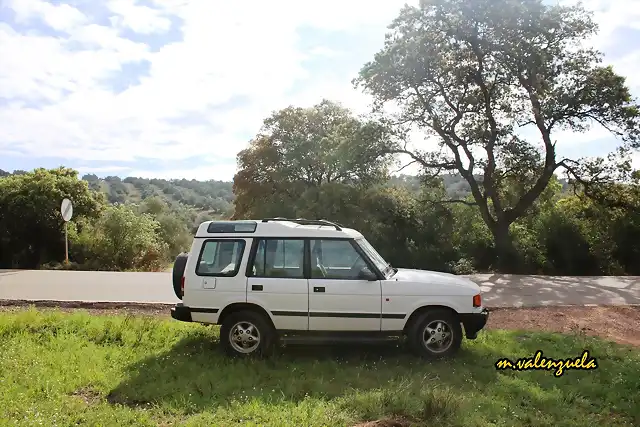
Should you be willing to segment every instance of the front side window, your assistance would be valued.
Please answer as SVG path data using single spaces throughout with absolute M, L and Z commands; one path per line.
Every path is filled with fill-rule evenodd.
M 301 239 L 261 239 L 258 243 L 252 268 L 252 275 L 255 277 L 280 278 L 304 278 L 304 241 Z
M 196 269 L 196 274 L 203 276 L 211 276 L 232 277 L 237 275 L 243 256 L 245 245 L 245 241 L 241 239 L 236 240 L 222 239 L 210 239 L 205 241 L 198 262 Z
M 349 240 L 338 240 L 320 239 L 318 240 L 311 240 L 311 278 L 318 279 L 332 279 L 361 280 L 361 274 L 362 270 L 368 270 L 367 264 L 357 251 Z
M 365 238 L 361 238 L 356 240 L 356 241 L 361 248 L 367 255 L 375 265 L 381 273 L 382 272 L 386 276 L 388 275 L 388 271 L 390 267 L 389 263 L 387 262 Z

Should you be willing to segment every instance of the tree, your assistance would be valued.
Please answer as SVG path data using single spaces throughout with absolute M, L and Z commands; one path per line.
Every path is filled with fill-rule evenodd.
M 296 201 L 300 200 L 306 191 L 327 184 L 337 183 L 365 187 L 386 178 L 386 161 L 378 155 L 389 135 L 387 128 L 375 122 L 364 121 L 352 115 L 350 111 L 333 102 L 325 100 L 310 108 L 288 107 L 275 113 L 265 120 L 260 133 L 250 142 L 250 146 L 237 155 L 239 170 L 234 177 L 233 190 L 236 196 L 234 218 L 269 216 L 285 216 L 294 215 Z
M 101 194 L 90 191 L 87 182 L 78 179 L 78 173 L 72 169 L 61 167 L 56 169 L 48 170 L 41 168 L 18 175 L 14 174 L 0 179 L 0 266 L 6 268 L 36 268 L 45 262 L 64 260 L 64 224 L 60 210 L 60 203 L 66 197 L 73 201 L 74 215 L 74 223 L 79 219 L 97 217 L 104 204 L 104 199 Z
M 500 267 L 507 270 L 513 262 L 513 245 L 509 226 L 525 215 L 546 187 L 555 172 L 564 169 L 586 186 L 605 180 L 611 164 L 601 159 L 589 163 L 584 159 L 558 159 L 553 133 L 564 128 L 583 133 L 596 123 L 606 128 L 622 140 L 620 152 L 623 160 L 630 150 L 638 147 L 639 124 L 638 109 L 623 79 L 610 67 L 600 65 L 603 56 L 598 51 L 581 47 L 582 41 L 598 31 L 590 14 L 580 7 L 546 6 L 541 0 L 422 0 L 419 7 L 405 7 L 391 25 L 383 48 L 372 61 L 364 65 L 354 83 L 373 95 L 378 109 L 390 101 L 399 105 L 398 125 L 416 126 L 438 141 L 439 149 L 434 151 L 409 150 L 404 144 L 396 144 L 384 152 L 407 154 L 430 174 L 437 174 L 443 171 L 458 171 L 469 184 L 474 202 L 493 237 Z M 523 138 L 522 129 L 532 129 L 537 136 L 534 141 Z M 512 192 L 507 196 L 503 190 L 507 182 Z

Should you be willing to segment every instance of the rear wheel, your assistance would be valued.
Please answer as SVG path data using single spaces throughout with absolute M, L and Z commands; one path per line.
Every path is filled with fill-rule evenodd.
M 175 295 L 178 299 L 182 300 L 182 279 L 185 269 L 189 254 L 187 253 L 180 253 L 176 258 L 173 265 L 172 275 L 173 287 Z
M 274 329 L 268 320 L 261 314 L 251 311 L 240 311 L 230 315 L 223 321 L 220 331 L 220 342 L 225 352 L 229 355 L 239 357 L 250 357 L 255 356 L 259 357 L 267 355 L 273 347 L 274 339 L 276 334 Z
M 418 355 L 425 358 L 443 358 L 452 356 L 459 350 L 462 340 L 462 328 L 459 320 L 455 314 L 447 310 L 435 309 L 426 312 L 418 317 L 413 323 L 408 331 L 408 341 L 413 351 Z

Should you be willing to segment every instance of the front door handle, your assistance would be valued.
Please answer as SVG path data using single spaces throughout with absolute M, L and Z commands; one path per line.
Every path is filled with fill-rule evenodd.
M 325 287 L 321 287 L 317 286 L 313 288 L 313 291 L 316 292 L 321 292 L 321 293 L 325 292 Z
M 252 285 L 252 291 L 262 291 L 263 289 L 263 285 Z

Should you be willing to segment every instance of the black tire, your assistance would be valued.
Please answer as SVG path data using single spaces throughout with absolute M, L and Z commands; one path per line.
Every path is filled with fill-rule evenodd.
M 176 258 L 173 265 L 172 275 L 173 285 L 174 292 L 178 299 L 182 300 L 181 280 L 184 273 L 189 253 L 180 253 Z
M 229 356 L 238 357 L 263 357 L 269 355 L 273 347 L 276 337 L 276 333 L 270 322 L 261 314 L 254 311 L 239 311 L 229 315 L 223 322 L 220 329 L 220 343 L 224 352 Z M 233 331 L 235 335 L 234 327 L 241 323 L 241 327 L 252 326 L 254 331 L 257 331 L 259 339 L 255 348 L 251 348 L 251 344 L 248 340 L 248 347 L 252 350 L 245 352 L 238 351 L 238 346 L 234 346 L 231 337 Z M 256 334 L 250 334 L 255 339 Z
M 440 309 L 434 309 L 425 312 L 416 318 L 409 327 L 407 336 L 409 345 L 418 356 L 429 359 L 452 357 L 460 348 L 462 341 L 462 328 L 459 320 L 455 313 L 448 310 Z M 450 335 L 444 339 L 440 349 L 435 349 L 427 344 L 423 336 L 428 333 L 427 326 L 431 329 L 435 338 L 439 332 L 450 332 Z M 443 331 L 438 331 L 438 328 L 432 328 L 438 325 L 438 321 L 445 327 Z

